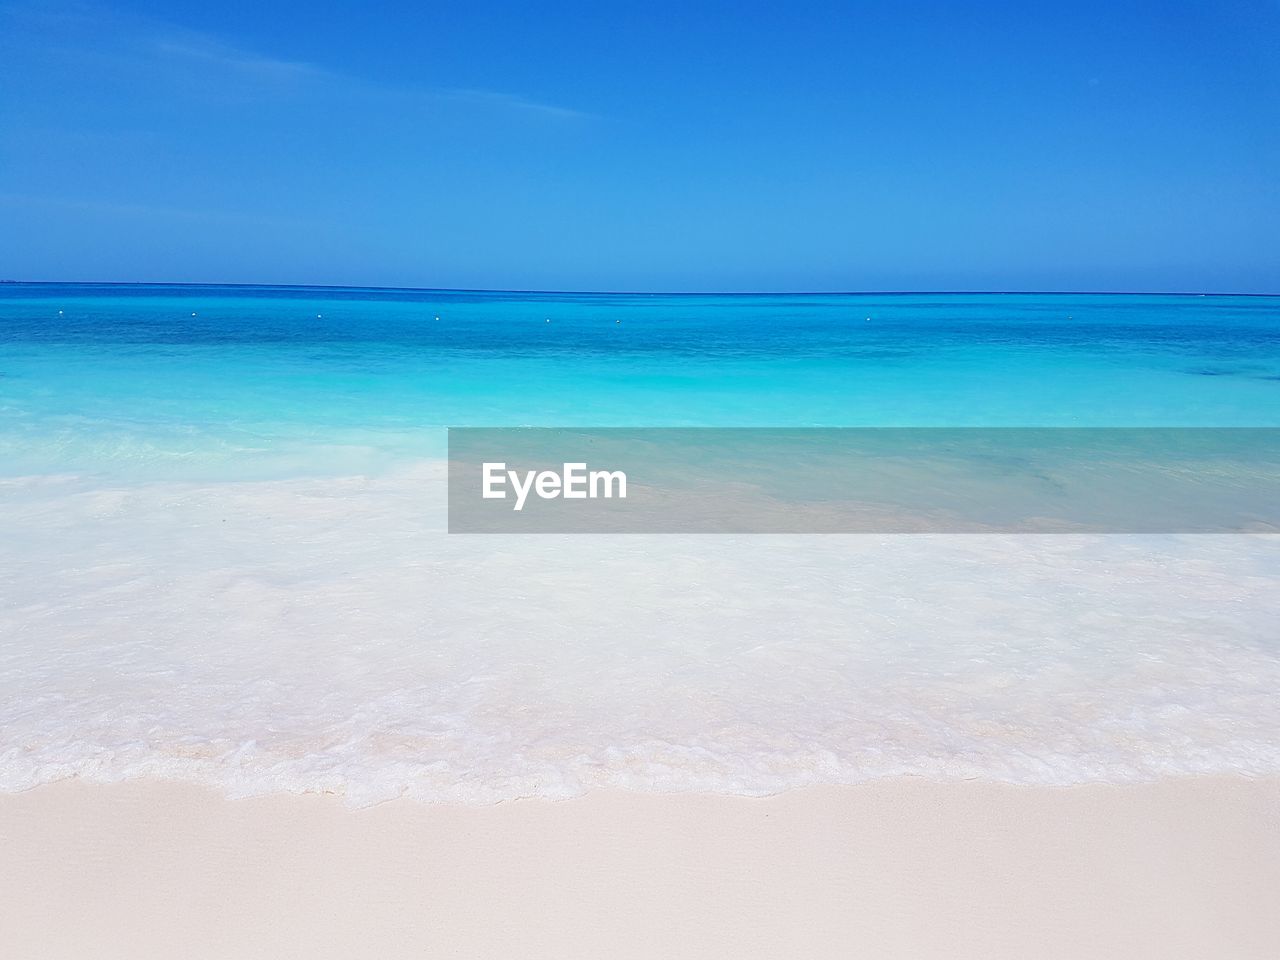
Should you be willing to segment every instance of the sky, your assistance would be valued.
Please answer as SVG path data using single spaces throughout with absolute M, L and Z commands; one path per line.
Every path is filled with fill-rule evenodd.
M 277 283 L 507 289 L 657 291 L 1109 290 L 1280 293 L 1280 2 L 939 3 L 565 2 L 158 2 L 0 4 L 0 280 Z

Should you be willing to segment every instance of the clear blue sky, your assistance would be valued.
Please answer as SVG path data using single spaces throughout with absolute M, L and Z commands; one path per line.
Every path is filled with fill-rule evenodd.
M 1280 292 L 1280 3 L 841 3 L 559 2 L 151 2 L 103 4 L 20 3 L 0 6 L 0 279 L 263 282 L 507 288 L 655 290 L 1101 289 Z

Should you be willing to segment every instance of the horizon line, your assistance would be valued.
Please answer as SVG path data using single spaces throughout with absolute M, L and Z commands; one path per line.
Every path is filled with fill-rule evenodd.
M 0 286 L 109 286 L 132 287 L 225 287 L 259 289 L 334 290 L 434 293 L 477 293 L 592 296 L 720 296 L 724 297 L 801 296 L 898 296 L 921 295 L 1027 295 L 1229 297 L 1280 298 L 1280 292 L 1119 290 L 1032 290 L 964 289 L 864 290 L 656 291 L 612 290 L 524 289 L 361 285 L 192 281 L 162 281 L 30 280 L 0 279 Z

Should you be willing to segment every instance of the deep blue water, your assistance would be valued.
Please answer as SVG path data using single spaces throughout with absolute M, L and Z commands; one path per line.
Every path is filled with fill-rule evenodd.
M 445 425 L 685 426 L 1072 425 L 1097 426 L 1280 426 L 1280 297 L 1023 294 L 717 295 L 556 294 L 264 287 L 2 284 L 0 290 L 0 472 L 84 472 L 138 476 L 249 476 L 373 469 L 411 457 L 440 455 Z

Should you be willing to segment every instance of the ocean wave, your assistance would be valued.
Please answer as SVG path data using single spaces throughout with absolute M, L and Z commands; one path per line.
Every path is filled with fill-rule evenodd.
M 207 483 L 157 482 L 109 485 L 72 477 L 8 482 L 0 538 L 0 790 L 13 791 L 73 775 L 96 782 L 156 776 L 206 783 L 235 796 L 281 791 L 338 793 L 357 806 L 405 795 L 427 801 L 487 803 L 524 796 L 565 797 L 598 788 L 764 794 L 815 783 L 848 783 L 901 775 L 1043 784 L 1143 780 L 1188 774 L 1280 774 L 1280 538 L 1272 536 L 920 535 L 882 536 L 451 536 L 444 533 L 444 470 L 425 462 L 390 476 Z

